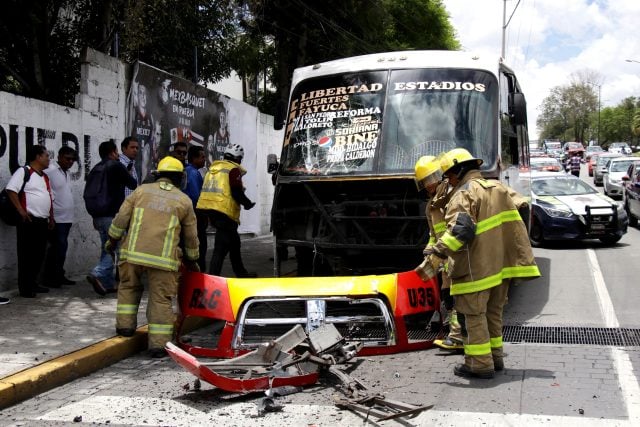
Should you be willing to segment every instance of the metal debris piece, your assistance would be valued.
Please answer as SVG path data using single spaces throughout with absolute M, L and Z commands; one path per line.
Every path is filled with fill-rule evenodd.
M 402 417 L 413 418 L 423 411 L 431 409 L 435 405 L 426 405 L 418 406 L 389 399 L 378 393 L 370 392 L 363 383 L 347 374 L 336 366 L 331 366 L 328 371 L 335 376 L 341 381 L 342 385 L 338 387 L 347 397 L 342 397 L 334 396 L 334 403 L 340 408 L 347 409 L 365 414 L 367 418 L 371 415 L 376 417 L 378 422 Z

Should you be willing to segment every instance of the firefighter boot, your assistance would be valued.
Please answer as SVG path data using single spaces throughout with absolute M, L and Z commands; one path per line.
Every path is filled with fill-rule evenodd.
M 445 321 L 448 325 L 449 329 L 449 333 L 444 339 L 440 339 L 434 340 L 434 345 L 446 350 L 453 351 L 460 351 L 464 350 L 463 340 L 462 336 L 460 332 L 461 328 L 458 322 L 456 312 L 453 310 L 448 310 Z

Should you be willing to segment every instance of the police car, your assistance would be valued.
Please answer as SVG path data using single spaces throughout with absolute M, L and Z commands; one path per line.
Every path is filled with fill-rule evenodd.
M 612 245 L 618 242 L 627 231 L 628 219 L 626 212 L 616 201 L 600 193 L 588 184 L 573 175 L 543 172 L 537 173 L 532 171 L 530 179 L 531 203 L 531 214 L 529 232 L 532 246 L 542 246 L 546 241 L 555 240 L 598 239 L 606 244 Z

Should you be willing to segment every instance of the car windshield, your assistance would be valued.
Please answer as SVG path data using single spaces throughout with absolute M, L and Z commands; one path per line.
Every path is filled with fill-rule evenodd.
M 598 146 L 589 146 L 587 149 L 588 152 L 599 152 L 603 151 L 602 147 Z
M 558 169 L 561 166 L 558 160 L 554 158 L 531 158 L 530 161 L 531 167 L 535 169 L 538 168 L 549 167 L 547 166 L 556 167 L 557 165 Z
M 599 166 L 607 164 L 611 159 L 611 158 L 615 156 L 599 156 L 597 160 L 597 165 Z
M 596 193 L 597 191 L 583 181 L 579 179 L 567 177 L 562 177 L 558 178 L 551 178 L 537 179 L 533 180 L 531 189 L 533 193 L 539 196 L 558 196 L 579 195 Z
M 633 160 L 628 160 L 612 161 L 610 164 L 610 172 L 626 172 L 628 168 L 633 162 Z

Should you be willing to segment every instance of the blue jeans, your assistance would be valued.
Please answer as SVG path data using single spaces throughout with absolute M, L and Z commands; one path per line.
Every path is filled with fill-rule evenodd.
M 101 253 L 99 262 L 93 269 L 91 273 L 93 275 L 98 279 L 99 279 L 105 289 L 110 290 L 115 289 L 114 266 L 114 261 L 111 255 L 105 251 L 104 246 L 109 237 L 108 236 L 108 231 L 114 217 L 94 217 L 93 222 L 94 228 L 99 232 L 101 244 Z

